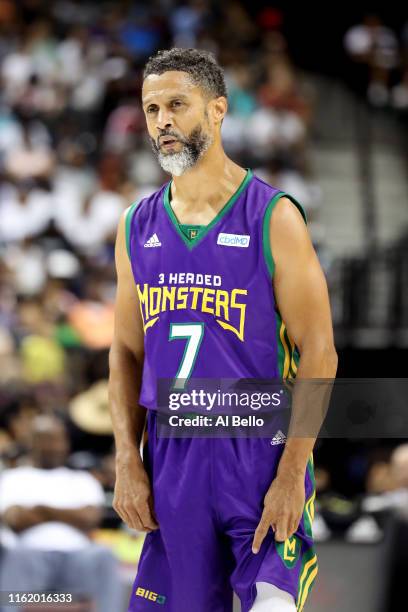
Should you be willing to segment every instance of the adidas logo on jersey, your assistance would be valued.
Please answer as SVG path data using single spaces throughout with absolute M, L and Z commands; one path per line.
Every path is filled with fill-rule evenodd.
M 162 245 L 156 233 L 154 233 L 148 240 L 144 245 L 145 248 L 161 247 Z
M 275 435 L 271 441 L 270 444 L 273 445 L 278 445 L 282 444 L 286 442 L 286 437 L 283 433 L 283 432 L 279 430 Z

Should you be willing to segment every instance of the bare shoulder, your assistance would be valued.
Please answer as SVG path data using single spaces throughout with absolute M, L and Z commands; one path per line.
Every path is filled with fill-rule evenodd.
M 128 219 L 128 215 L 132 207 L 132 204 L 122 212 L 118 225 L 115 247 L 115 260 L 118 274 L 129 274 L 130 270 L 130 263 L 127 248 L 126 226 Z
M 143 329 L 143 324 L 140 313 L 138 294 L 126 243 L 126 224 L 127 214 L 131 207 L 129 207 L 122 212 L 118 227 L 115 249 L 115 258 L 117 277 L 117 287 L 115 303 L 115 312 L 114 341 L 116 346 L 119 345 L 128 349 L 136 356 L 142 359 L 144 338 Z
M 270 225 L 271 231 L 275 233 L 282 232 L 296 233 L 298 231 L 304 234 L 308 232 L 303 216 L 298 208 L 291 199 L 283 195 L 276 204 L 272 212 Z
M 284 273 L 296 266 L 304 267 L 309 266 L 313 263 L 317 263 L 317 256 L 313 246 L 310 234 L 302 214 L 296 205 L 290 198 L 283 196 L 277 202 L 272 212 L 270 222 L 269 236 L 272 259 L 275 265 L 275 271 L 277 274 Z

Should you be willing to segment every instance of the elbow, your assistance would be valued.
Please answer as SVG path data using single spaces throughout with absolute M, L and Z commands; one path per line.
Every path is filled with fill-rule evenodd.
M 335 375 L 336 374 L 338 366 L 338 355 L 334 346 L 334 344 L 328 353 L 326 358 L 328 363 L 333 370 Z
M 333 343 L 328 343 L 321 347 L 319 353 L 321 362 L 324 363 L 325 368 L 328 373 L 328 378 L 334 378 L 336 374 L 338 366 L 338 356 L 337 352 Z
M 300 346 L 299 349 L 301 357 L 305 357 L 306 355 L 314 362 L 318 361 L 321 365 L 323 371 L 327 372 L 327 378 L 334 378 L 336 374 L 338 366 L 338 355 L 334 344 L 332 340 L 328 340 L 317 337 L 309 339 Z
M 134 363 L 141 364 L 143 363 L 144 354 L 143 350 L 138 353 L 122 341 L 116 338 L 114 338 L 109 351 L 109 357 L 108 355 L 110 369 L 112 369 L 119 364 L 120 367 L 124 364 L 134 365 Z

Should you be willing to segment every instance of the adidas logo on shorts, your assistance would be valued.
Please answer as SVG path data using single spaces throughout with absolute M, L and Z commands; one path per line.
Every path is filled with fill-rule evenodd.
M 278 445 L 282 444 L 286 442 L 286 436 L 279 430 L 272 439 L 270 443 L 272 445 Z
M 158 238 L 157 234 L 155 232 L 148 240 L 144 245 L 145 248 L 161 247 L 162 245 Z

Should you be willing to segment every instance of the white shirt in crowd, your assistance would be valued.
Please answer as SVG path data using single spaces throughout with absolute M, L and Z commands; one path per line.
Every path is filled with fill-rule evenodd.
M 5 470 L 0 477 L 0 514 L 14 505 L 29 507 L 44 505 L 55 508 L 76 509 L 85 506 L 104 506 L 104 492 L 99 482 L 89 473 L 62 467 L 51 469 L 42 469 L 31 466 L 22 466 Z M 29 528 L 22 532 L 18 539 L 18 545 L 26 547 L 45 550 L 71 551 L 80 549 L 89 545 L 89 538 L 81 531 L 73 526 L 60 522 L 49 521 Z
M 46 229 L 52 218 L 53 208 L 53 202 L 52 197 L 48 192 L 37 189 L 33 189 L 28 193 L 26 201 L 23 203 L 19 200 L 17 192 L 13 187 L 10 186 L 2 191 L 2 200 L 0 204 L 0 240 L 7 242 L 11 242 L 20 241 L 28 237 L 37 235 Z
M 83 212 L 83 202 L 78 193 L 73 190 L 63 193 L 58 193 L 55 197 L 55 218 L 56 226 L 71 243 L 80 251 L 89 253 L 99 248 L 108 237 L 116 232 L 121 214 L 126 208 L 126 200 L 116 192 L 105 190 L 98 191 L 91 198 L 87 211 Z

